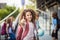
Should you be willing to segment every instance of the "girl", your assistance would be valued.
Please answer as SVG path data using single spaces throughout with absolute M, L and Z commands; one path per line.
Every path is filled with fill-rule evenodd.
M 2 26 L 1 34 L 4 35 L 5 35 L 5 40 L 7 40 L 7 35 L 6 30 L 7 24 L 7 20 L 5 20 Z
M 36 26 L 37 30 L 40 29 L 39 22 L 39 12 L 37 10 L 36 16 L 35 23 L 36 21 Z M 36 39 L 39 40 L 38 32 L 36 32 Z
M 57 13 L 55 11 L 52 15 L 53 19 L 52 20 L 52 40 L 58 40 L 58 34 L 57 23 Z
M 16 40 L 15 37 L 14 30 L 12 25 L 12 21 L 11 16 L 9 19 L 8 17 L 7 24 L 8 22 L 6 30 L 9 37 L 10 37 L 9 40 Z
M 16 40 L 35 40 L 34 34 L 34 30 L 36 26 L 35 25 L 35 12 L 31 9 L 26 9 L 28 10 L 24 10 L 22 13 L 20 20 L 20 25 L 18 27 L 17 31 Z

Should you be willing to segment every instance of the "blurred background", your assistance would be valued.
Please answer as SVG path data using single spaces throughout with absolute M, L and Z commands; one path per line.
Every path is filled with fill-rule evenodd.
M 11 16 L 15 17 L 14 18 L 15 24 L 17 23 L 16 19 L 17 21 L 20 14 L 23 9 L 32 9 L 36 11 L 39 11 L 40 15 L 39 16 L 39 20 L 40 26 L 44 31 L 44 36 L 40 37 L 40 40 L 52 40 L 51 33 L 51 27 L 52 23 L 51 25 L 52 21 L 52 14 L 53 12 L 57 12 L 59 20 L 60 18 L 60 0 L 0 0 L 0 24 L 1 26 L 4 21 L 6 19 Z M 60 31 L 58 32 L 59 38 L 59 40 L 60 40 Z M 4 39 L 2 37 L 4 36 L 0 35 L 1 39 Z M 0 33 L 1 31 L 1 29 L 2 27 L 0 26 L 1 27 L 0 29 Z M 47 37 L 48 37 L 48 38 L 47 39 Z

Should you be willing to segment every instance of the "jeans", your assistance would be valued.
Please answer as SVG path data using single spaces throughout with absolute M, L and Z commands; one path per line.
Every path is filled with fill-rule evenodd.
M 15 34 L 13 33 L 9 33 L 10 39 L 8 40 L 16 40 Z

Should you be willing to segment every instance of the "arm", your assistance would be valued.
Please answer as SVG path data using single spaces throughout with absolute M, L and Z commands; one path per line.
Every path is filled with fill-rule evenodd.
M 9 24 L 7 24 L 6 27 L 6 32 L 9 37 L 8 29 L 9 25 Z
M 8 28 L 9 24 L 7 24 L 6 28 L 6 32 L 8 35 Z

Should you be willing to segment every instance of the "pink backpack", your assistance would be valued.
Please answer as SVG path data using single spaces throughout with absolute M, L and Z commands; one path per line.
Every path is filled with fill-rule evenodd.
M 18 30 L 17 34 L 18 33 L 17 39 L 15 40 L 23 40 L 23 39 L 27 34 L 29 30 L 29 26 L 27 22 L 26 27 L 26 28 L 23 34 L 22 35 L 23 29 L 20 24 L 19 28 L 20 27 L 19 29 L 21 30 Z
M 6 23 L 4 23 L 2 27 L 1 34 L 1 35 L 5 35 L 6 33 Z

